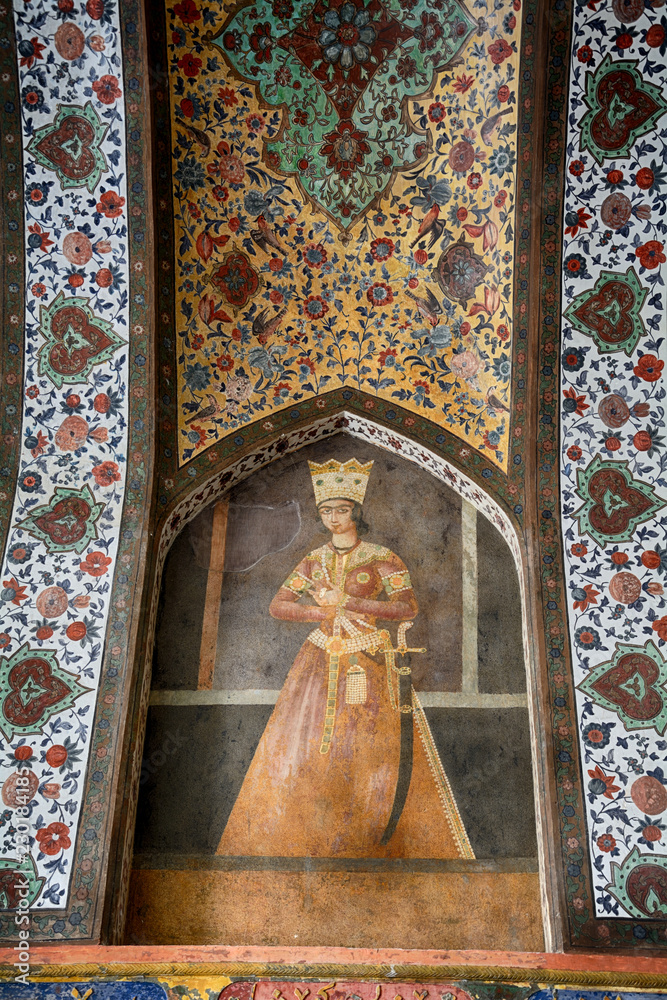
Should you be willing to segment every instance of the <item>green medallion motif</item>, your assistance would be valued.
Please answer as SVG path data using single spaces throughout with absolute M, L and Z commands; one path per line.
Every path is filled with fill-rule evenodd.
M 636 845 L 621 863 L 611 862 L 611 881 L 605 888 L 632 917 L 639 919 L 664 919 L 667 915 L 667 856 L 651 853 L 641 854 Z
M 597 705 L 617 714 L 626 730 L 646 729 L 653 728 L 662 736 L 667 728 L 667 695 L 664 687 L 667 682 L 667 664 L 655 644 L 650 640 L 643 646 L 617 644 L 612 659 L 594 666 L 577 687 Z
M 85 106 L 69 105 L 59 105 L 54 121 L 36 130 L 26 149 L 43 168 L 55 171 L 63 189 L 86 187 L 91 194 L 95 189 L 103 172 L 109 168 L 106 159 L 100 148 L 109 127 L 101 122 L 90 101 Z
M 48 552 L 55 553 L 74 551 L 80 555 L 97 536 L 96 523 L 105 507 L 104 503 L 97 502 L 88 484 L 79 489 L 57 487 L 49 502 L 33 509 L 28 517 L 21 522 L 19 526 L 43 542 Z
M 72 675 L 60 667 L 54 650 L 31 649 L 27 642 L 9 658 L 0 656 L 0 732 L 9 741 L 15 735 L 39 734 L 52 715 L 72 707 L 77 698 L 86 693 L 87 689 L 80 685 L 78 675 Z
M 415 0 L 409 4 L 394 0 L 318 0 L 285 4 L 285 15 L 274 17 L 275 4 L 266 0 L 250 5 L 244 1 L 235 6 L 218 33 L 205 35 L 204 41 L 218 45 L 234 75 L 256 86 L 264 106 L 282 109 L 283 121 L 278 136 L 265 144 L 264 159 L 273 171 L 295 179 L 305 198 L 329 216 L 342 230 L 353 226 L 389 189 L 397 172 L 409 169 L 424 160 L 430 148 L 430 132 L 417 127 L 410 117 L 412 102 L 430 92 L 438 73 L 454 63 L 474 32 L 484 27 L 458 0 Z M 377 106 L 392 109 L 386 116 L 375 115 Z
M 0 910 L 14 910 L 20 907 L 23 910 L 30 906 L 38 899 L 45 879 L 38 875 L 34 860 L 30 854 L 26 854 L 20 859 L 6 858 L 0 859 Z
M 634 268 L 630 267 L 625 274 L 602 271 L 593 288 L 582 292 L 574 298 L 564 313 L 565 318 L 578 330 L 592 338 L 602 353 L 624 351 L 629 357 L 635 349 L 641 336 L 646 335 L 646 330 L 640 314 L 648 291 L 641 284 Z
M 584 503 L 572 516 L 579 521 L 579 534 L 587 534 L 603 549 L 609 540 L 616 543 L 630 541 L 637 525 L 653 516 L 664 504 L 654 496 L 654 487 L 636 479 L 628 468 L 628 462 L 603 460 L 598 454 L 586 469 L 577 470 L 577 495 Z
M 49 305 L 41 306 L 39 331 L 46 341 L 39 350 L 39 374 L 47 376 L 59 389 L 65 383 L 79 383 L 85 380 L 95 366 L 111 358 L 119 346 L 126 342 L 115 332 L 110 321 L 95 316 L 88 305 L 88 299 L 76 296 L 66 297 L 62 290 Z
M 631 60 L 615 61 L 609 53 L 594 72 L 587 73 L 584 102 L 588 110 L 580 123 L 580 151 L 588 150 L 600 165 L 605 159 L 627 157 L 636 140 L 652 130 L 667 109 L 667 101 L 659 87 L 645 81 L 636 68 L 638 62 Z

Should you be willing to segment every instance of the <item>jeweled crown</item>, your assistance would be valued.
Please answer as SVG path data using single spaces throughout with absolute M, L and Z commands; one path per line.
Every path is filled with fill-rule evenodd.
M 363 503 L 371 470 L 373 465 L 373 461 L 363 464 L 353 458 L 344 463 L 332 459 L 322 464 L 308 461 L 311 474 L 317 507 L 325 500 L 336 498 L 344 498 Z

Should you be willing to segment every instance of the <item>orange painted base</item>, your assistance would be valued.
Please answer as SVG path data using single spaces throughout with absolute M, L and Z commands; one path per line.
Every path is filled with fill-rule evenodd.
M 543 946 L 538 874 L 516 873 L 376 874 L 356 873 L 253 872 L 134 870 L 132 877 L 126 941 L 131 944 L 178 944 L 226 942 L 231 945 L 326 945 L 359 948 L 390 947 L 467 949 L 481 946 L 514 951 L 541 950 Z

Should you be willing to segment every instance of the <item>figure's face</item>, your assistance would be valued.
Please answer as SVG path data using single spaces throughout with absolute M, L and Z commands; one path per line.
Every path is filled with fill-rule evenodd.
M 323 502 L 318 509 L 318 511 L 326 528 L 334 534 L 343 534 L 353 529 L 355 525 L 351 515 L 355 505 L 349 501 L 341 499 L 331 499 L 333 500 Z

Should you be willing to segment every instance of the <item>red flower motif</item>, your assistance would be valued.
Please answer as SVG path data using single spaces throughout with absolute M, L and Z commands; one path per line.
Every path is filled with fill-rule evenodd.
M 36 36 L 30 39 L 29 44 L 32 50 L 20 58 L 20 65 L 31 69 L 36 59 L 41 59 L 45 45 L 39 42 L 38 38 Z
M 8 580 L 3 581 L 3 586 L 5 589 L 3 593 L 3 599 L 17 606 L 21 606 L 21 601 L 27 600 L 28 596 L 25 592 L 25 586 L 21 586 L 15 578 L 12 577 Z
M 178 66 L 183 72 L 185 76 L 191 79 L 197 77 L 200 71 L 202 64 L 202 60 L 188 52 L 178 60 Z
M 214 321 L 227 322 L 232 322 L 231 317 L 221 308 L 221 304 L 217 305 L 213 296 L 206 294 L 201 297 L 198 307 L 198 313 L 203 322 L 209 325 Z
M 580 62 L 585 63 L 589 63 L 593 57 L 593 53 L 591 47 L 587 45 L 583 45 L 578 49 L 577 53 L 577 57 Z
M 576 236 L 579 230 L 580 229 L 588 229 L 587 223 L 593 216 L 585 211 L 584 207 L 577 209 L 577 222 L 571 225 L 568 225 L 565 229 L 565 233 L 569 235 Z
M 216 365 L 219 370 L 224 372 L 231 371 L 233 368 L 235 363 L 232 357 L 228 354 L 224 354 L 216 357 Z
M 388 357 L 396 358 L 397 352 L 394 348 L 388 348 L 380 352 L 378 359 L 379 367 L 384 367 L 386 363 Z
M 310 319 L 318 319 L 323 317 L 328 311 L 328 306 L 321 297 L 317 295 L 307 297 L 302 306 L 302 311 L 303 315 Z
M 190 429 L 198 434 L 198 438 L 195 444 L 195 449 L 197 449 L 205 443 L 207 438 L 207 430 L 200 426 L 196 424 L 192 424 Z
M 654 550 L 647 550 L 642 553 L 641 560 L 642 564 L 647 568 L 652 569 L 658 568 L 661 564 L 661 556 Z
M 227 108 L 238 104 L 236 93 L 232 88 L 226 87 L 218 89 L 218 97 Z
M 112 559 L 98 550 L 97 552 L 88 553 L 85 560 L 80 563 L 80 569 L 92 576 L 97 577 L 104 575 L 107 571 Z
M 125 203 L 125 198 L 118 195 L 113 191 L 106 191 L 101 195 L 96 207 L 97 213 L 101 214 L 108 218 L 116 218 L 122 214 L 122 209 Z
M 38 248 L 43 251 L 47 251 L 49 247 L 55 243 L 49 238 L 50 233 L 43 230 L 38 223 L 33 223 L 29 228 L 30 233 L 40 236 L 41 241 Z
M 415 31 L 415 35 L 419 40 L 419 47 L 420 53 L 433 50 L 438 40 L 443 34 L 443 28 L 436 14 L 423 12 L 421 15 L 421 24 Z
M 382 237 L 372 241 L 370 248 L 371 253 L 374 259 L 381 262 L 388 260 L 394 254 L 395 246 L 394 241 L 387 237 Z
M 611 834 L 604 834 L 598 837 L 596 842 L 599 849 L 605 853 L 613 851 L 616 846 L 616 840 Z
M 597 604 L 597 596 L 599 596 L 600 592 L 594 589 L 593 584 L 586 584 L 583 589 L 586 595 L 583 599 L 573 601 L 573 608 L 576 610 L 580 610 L 585 611 L 590 604 L 595 605 Z
M 471 87 L 474 82 L 474 76 L 467 76 L 464 72 L 461 76 L 457 76 L 453 86 L 454 91 L 458 93 L 464 93 Z
M 589 770 L 588 774 L 591 779 L 601 781 L 605 784 L 606 788 L 605 792 L 603 793 L 606 798 L 613 799 L 614 794 L 621 790 L 619 786 L 615 785 L 615 776 L 606 776 L 598 765 L 594 770 Z
M 640 264 L 647 269 L 652 269 L 667 261 L 667 258 L 663 252 L 664 248 L 664 244 L 658 241 L 652 240 L 644 244 L 637 247 L 634 254 L 639 258 Z
M 660 639 L 667 640 L 667 616 L 663 616 L 652 623 L 652 630 L 656 631 Z
M 68 849 L 71 845 L 71 841 L 69 837 L 69 827 L 61 823 L 54 822 L 47 827 L 37 831 L 36 836 L 41 851 L 47 855 L 52 856 L 58 853 L 62 850 Z
M 393 300 L 393 291 L 390 286 L 382 282 L 375 282 L 367 292 L 367 297 L 373 306 L 381 306 L 390 304 Z
M 660 377 L 665 363 L 652 354 L 644 354 L 639 359 L 637 364 L 633 369 L 634 375 L 648 382 L 656 382 Z
M 662 833 L 660 827 L 654 824 L 650 824 L 642 829 L 642 835 L 645 840 L 651 842 L 655 842 L 661 839 Z
M 641 167 L 635 176 L 635 182 L 641 190 L 649 190 L 653 185 L 655 177 L 654 173 L 649 167 Z
M 571 546 L 571 553 L 576 557 L 581 558 L 587 554 L 588 550 L 586 545 L 582 543 L 576 543 Z
M 585 163 L 581 160 L 577 159 L 572 161 L 569 167 L 569 172 L 574 176 L 580 176 L 583 172 L 585 168 Z
M 117 77 L 110 75 L 104 75 L 99 80 L 93 81 L 92 88 L 101 103 L 109 105 L 122 96 L 122 93 L 118 86 L 119 81 Z
M 84 622 L 74 621 L 66 628 L 66 634 L 69 639 L 73 641 L 79 641 L 86 637 L 87 631 L 87 627 Z
M 567 451 L 567 455 L 572 461 L 576 461 L 580 459 L 582 455 L 582 449 L 578 446 L 574 445 L 569 447 Z
M 92 472 L 97 484 L 101 486 L 109 486 L 122 478 L 117 463 L 110 461 L 106 461 L 97 466 L 93 467 Z
M 174 8 L 174 14 L 185 24 L 191 24 L 200 19 L 202 15 L 192 0 L 181 0 Z
M 576 404 L 574 411 L 579 415 L 583 415 L 585 410 L 589 408 L 589 404 L 585 402 L 587 396 L 583 395 L 578 395 L 576 391 L 573 387 L 569 387 L 568 389 L 563 391 L 563 394 L 566 399 L 574 400 Z
M 320 148 L 320 153 L 327 158 L 327 165 L 333 168 L 344 179 L 348 179 L 357 168 L 363 164 L 365 154 L 371 153 L 370 145 L 365 141 L 368 133 L 356 129 L 354 123 L 350 120 L 340 120 L 337 129 L 325 135 L 323 144 Z
M 259 287 L 260 282 L 258 273 L 252 266 L 247 256 L 240 252 L 232 252 L 225 257 L 223 262 L 213 274 L 210 281 L 226 299 L 229 303 L 239 308 L 243 308 Z
M 207 167 L 208 172 L 213 175 L 219 174 L 222 179 L 232 184 L 238 184 L 243 181 L 245 174 L 245 169 L 242 161 L 236 156 L 229 154 L 222 154 L 218 162 L 209 163 Z
M 487 50 L 493 64 L 495 65 L 499 65 L 507 58 L 513 54 L 513 48 L 503 39 L 499 39 L 487 47 Z
M 327 252 L 321 243 L 311 243 L 306 246 L 303 252 L 303 260 L 305 264 L 311 268 L 318 269 L 327 261 Z
M 257 25 L 250 38 L 250 45 L 255 53 L 255 61 L 258 63 L 270 61 L 271 55 L 272 42 L 271 35 L 271 25 L 268 21 Z
M 433 102 L 428 109 L 428 117 L 431 122 L 438 123 L 444 120 L 446 116 L 446 110 L 444 105 L 440 102 Z
M 53 745 L 46 751 L 45 758 L 48 764 L 52 767 L 61 767 L 66 762 L 68 755 L 67 749 L 62 745 Z
M 468 186 L 472 190 L 477 190 L 482 184 L 482 178 L 480 172 L 472 172 L 468 177 L 466 182 Z

